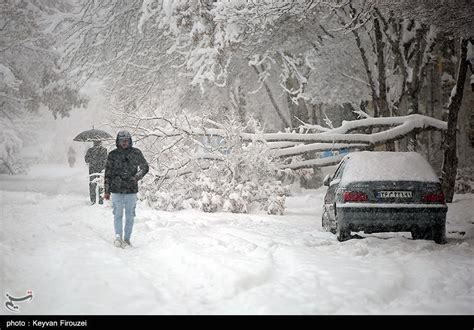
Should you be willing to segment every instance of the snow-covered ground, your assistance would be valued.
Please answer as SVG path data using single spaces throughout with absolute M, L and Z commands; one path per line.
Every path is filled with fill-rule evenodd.
M 22 314 L 474 314 L 474 195 L 459 195 L 449 207 L 448 220 L 448 245 L 438 245 L 431 241 L 412 240 L 409 233 L 375 234 L 341 243 L 333 235 L 322 230 L 320 220 L 324 189 L 300 193 L 287 199 L 287 213 L 283 216 L 270 216 L 263 214 L 238 215 L 225 213 L 209 214 L 188 210 L 172 213 L 155 211 L 139 204 L 132 240 L 134 248 L 120 249 L 113 246 L 112 210 L 110 206 L 88 206 L 87 170 L 82 165 L 72 169 L 62 165 L 36 165 L 27 176 L 0 176 L 0 229 L 1 295 L 23 296 L 31 289 L 34 297 L 31 302 L 16 302 Z M 2 306 L 0 314 L 12 314 Z

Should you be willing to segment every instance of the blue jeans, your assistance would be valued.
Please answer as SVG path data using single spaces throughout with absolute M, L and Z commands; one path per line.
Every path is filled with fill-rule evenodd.
M 136 202 L 137 202 L 137 194 L 135 193 L 126 194 L 116 193 L 111 194 L 113 208 L 114 222 L 115 234 L 119 236 L 125 240 L 130 240 L 132 232 L 134 222 Z M 124 209 L 126 220 L 125 225 L 124 236 L 122 235 L 123 231 L 123 213 Z

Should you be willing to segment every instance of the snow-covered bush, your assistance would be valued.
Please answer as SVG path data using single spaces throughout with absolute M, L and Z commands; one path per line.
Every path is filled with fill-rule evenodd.
M 281 195 L 283 196 L 271 196 L 268 201 L 266 208 L 268 214 L 277 215 L 283 215 L 283 214 L 285 207 L 285 195 Z
M 28 143 L 34 135 L 31 131 L 32 129 L 31 116 L 27 122 L 25 112 L 20 109 L 15 114 L 16 117 L 12 118 L 9 116 L 5 116 L 0 123 L 0 174 L 8 174 L 12 175 L 19 174 L 23 174 L 27 172 L 29 167 L 27 159 L 22 158 L 21 151 L 27 141 Z
M 2 143 L 0 145 L 0 173 L 15 174 L 15 164 L 17 163 L 16 159 L 16 155 L 23 144 L 22 140 L 17 134 L 15 130 L 4 128 L 0 133 Z
M 149 185 L 145 185 L 141 190 L 143 190 L 139 194 L 140 199 L 146 200 L 149 205 L 153 208 L 158 209 L 169 211 L 173 211 L 177 209 L 187 209 L 194 208 L 198 207 L 198 203 L 192 198 L 185 199 L 185 197 L 183 194 L 153 189 Z

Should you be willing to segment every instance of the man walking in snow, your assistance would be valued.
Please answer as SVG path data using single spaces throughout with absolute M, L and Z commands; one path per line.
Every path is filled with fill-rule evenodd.
M 130 133 L 126 131 L 121 131 L 117 133 L 116 144 L 117 148 L 109 153 L 105 168 L 105 178 L 104 187 L 105 191 L 104 198 L 108 200 L 111 193 L 114 219 L 115 237 L 114 244 L 118 247 L 124 247 L 130 245 L 130 240 L 133 228 L 138 188 L 138 181 L 142 179 L 149 171 L 149 167 L 142 153 L 139 149 L 132 147 L 132 139 Z M 126 219 L 124 231 L 123 228 L 123 215 L 124 209 Z
M 85 161 L 89 166 L 89 181 L 90 198 L 91 204 L 96 204 L 96 197 L 97 180 L 104 169 L 107 158 L 107 149 L 101 145 L 101 141 L 94 141 L 93 146 L 87 150 L 85 157 Z M 103 200 L 101 195 L 101 191 L 99 191 L 99 204 L 103 204 Z

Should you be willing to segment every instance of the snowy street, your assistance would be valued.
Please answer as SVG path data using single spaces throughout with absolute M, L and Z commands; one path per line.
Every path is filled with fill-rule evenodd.
M 321 229 L 321 209 L 325 188 L 301 192 L 288 198 L 285 216 L 269 216 L 262 212 L 258 214 L 205 213 L 194 210 L 172 212 L 156 211 L 139 202 L 132 240 L 133 248 L 116 248 L 113 244 L 113 219 L 111 205 L 89 206 L 87 170 L 83 165 L 71 169 L 65 165 L 37 165 L 26 175 L 0 176 L 0 233 L 1 293 L 19 297 L 31 289 L 35 298 L 30 302 L 18 302 L 21 314 L 474 314 L 474 195 L 457 195 L 448 212 L 446 245 L 437 245 L 433 241 L 411 240 L 411 233 L 390 233 L 366 235 L 364 239 L 354 239 L 341 243 L 331 234 Z M 11 315 L 3 306 L 0 314 Z
M 115 327 L 106 317 L 103 324 L 95 323 L 101 316 L 112 316 L 124 327 L 136 328 L 141 315 L 322 315 L 332 323 L 339 315 L 410 315 L 408 326 L 432 317 L 438 326 L 440 314 L 458 330 L 460 317 L 470 322 L 466 330 L 474 330 L 474 6 L 474 1 L 448 1 L 180 0 L 93 1 L 89 0 L 4 0 L 0 7 L 0 330 L 13 327 L 97 326 L 101 329 Z M 349 324 L 367 326 L 366 317 Z

